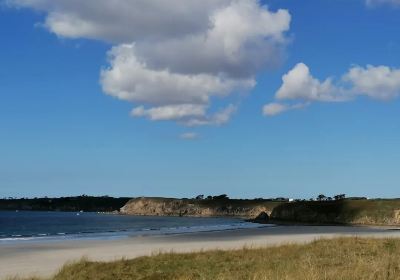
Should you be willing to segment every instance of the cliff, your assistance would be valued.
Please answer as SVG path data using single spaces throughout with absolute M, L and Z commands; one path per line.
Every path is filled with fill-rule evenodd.
M 304 223 L 352 224 L 369 225 L 400 225 L 400 199 L 387 199 L 365 200 L 346 200 L 335 201 L 305 201 L 282 204 L 274 208 L 271 214 L 271 218 L 275 221 L 280 221 Z
M 278 202 L 263 200 L 247 200 L 229 199 L 213 200 L 203 199 L 205 200 L 187 199 L 161 198 L 146 198 L 145 197 L 132 199 L 119 210 L 121 214 L 155 216 L 196 216 L 201 217 L 224 216 L 236 216 L 240 217 L 253 218 L 257 216 L 262 212 L 271 213 L 273 208 L 282 203 Z

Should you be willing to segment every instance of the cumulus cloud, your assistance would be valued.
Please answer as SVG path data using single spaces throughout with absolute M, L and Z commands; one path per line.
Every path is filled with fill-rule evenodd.
M 298 63 L 294 68 L 282 77 L 283 83 L 279 90 L 277 91 L 276 96 L 277 99 L 301 99 L 311 101 L 323 101 L 327 102 L 336 101 L 342 101 L 347 98 L 341 93 L 341 89 L 338 88 L 332 84 L 332 80 L 333 79 L 329 78 L 323 81 L 320 81 L 312 76 L 308 67 L 308 66 L 303 63 Z
M 400 95 L 400 69 L 391 68 L 386 66 L 376 66 L 368 65 L 364 68 L 359 66 L 355 66 L 350 69 L 343 79 L 349 82 L 353 85 L 353 91 L 357 94 L 369 96 L 371 98 L 385 100 L 394 99 Z
M 59 36 L 69 38 L 86 38 L 106 41 L 114 44 L 108 55 L 110 64 L 102 70 L 100 79 L 104 92 L 109 95 L 134 104 L 132 115 L 136 117 L 145 117 L 151 120 L 173 120 L 186 125 L 224 124 L 236 109 L 228 105 L 215 113 L 210 113 L 213 99 L 227 99 L 236 93 L 247 92 L 256 85 L 255 77 L 260 70 L 279 66 L 287 42 L 285 34 L 289 30 L 291 17 L 287 10 L 272 11 L 257 0 L 166 0 L 116 0 L 112 1 L 106 0 L 8 0 L 13 5 L 37 9 L 46 13 L 44 25 L 48 30 Z
M 106 94 L 108 94 L 123 100 L 134 102 L 150 104 L 208 104 L 210 96 L 218 96 L 222 97 L 229 94 L 234 90 L 243 90 L 251 88 L 256 84 L 253 78 L 236 79 L 204 73 L 192 74 L 183 74 L 172 72 L 167 68 L 161 69 L 150 69 L 146 63 L 140 61 L 136 54 L 134 44 L 125 44 L 113 47 L 109 53 L 109 67 L 101 71 L 101 83 Z
M 39 0 L 7 0 L 8 4 L 23 7 L 27 7 L 46 12 L 47 14 L 44 24 L 50 31 L 60 36 L 71 38 L 89 38 L 102 40 L 114 43 L 128 43 L 148 39 L 157 39 L 179 37 L 196 33 L 208 28 L 207 18 L 210 12 L 225 6 L 231 1 L 225 0 L 205 0 L 201 1 L 171 0 L 167 1 L 161 0 L 112 0 Z
M 384 100 L 394 99 L 400 95 L 400 69 L 391 68 L 387 66 L 376 66 L 368 65 L 365 67 L 357 66 L 353 66 L 344 74 L 340 80 L 335 82 L 331 77 L 322 81 L 313 77 L 307 65 L 300 63 L 282 77 L 282 84 L 276 93 L 274 102 L 267 104 L 263 107 L 263 115 L 272 116 L 291 110 L 302 108 L 313 102 L 344 102 L 353 100 L 359 96 L 365 96 L 373 99 Z M 284 102 L 298 102 L 293 104 Z

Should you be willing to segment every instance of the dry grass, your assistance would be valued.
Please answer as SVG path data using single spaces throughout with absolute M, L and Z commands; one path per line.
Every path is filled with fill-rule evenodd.
M 247 248 L 235 251 L 213 251 L 185 254 L 162 254 L 130 260 L 122 260 L 108 263 L 92 262 L 85 260 L 64 267 L 52 280 L 78 279 L 110 279 L 114 280 L 137 279 L 175 279 L 179 280 L 200 279 L 272 279 L 280 280 L 284 279 L 291 280 L 302 279 L 313 280 L 318 279 L 335 280 L 344 279 L 359 280 L 400 279 L 400 239 L 378 239 L 343 238 L 331 240 L 321 240 L 305 245 L 288 245 L 277 247 L 258 249 Z

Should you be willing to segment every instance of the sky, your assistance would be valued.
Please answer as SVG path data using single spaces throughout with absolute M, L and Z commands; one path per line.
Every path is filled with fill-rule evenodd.
M 266 1 L 246 0 L 113 0 L 0 0 L 0 197 L 18 197 L 86 195 L 191 197 L 199 194 L 212 195 L 225 193 L 236 198 L 273 197 L 310 198 L 322 193 L 329 195 L 344 193 L 351 196 L 384 197 L 399 197 L 400 167 L 400 0 L 270 0 Z

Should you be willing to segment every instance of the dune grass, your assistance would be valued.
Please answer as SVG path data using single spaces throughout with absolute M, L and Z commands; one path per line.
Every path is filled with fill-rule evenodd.
M 158 254 L 153 256 L 105 263 L 83 260 L 63 267 L 58 274 L 54 276 L 51 280 L 82 279 L 110 279 L 114 280 L 141 279 L 175 279 L 179 280 L 200 279 L 274 279 L 278 280 L 285 279 L 291 280 L 302 279 L 312 280 L 317 279 L 335 280 L 342 279 L 362 280 L 373 279 L 400 279 L 400 239 L 374 239 L 352 238 L 341 238 L 332 240 L 321 240 L 305 245 L 289 245 L 267 248 L 246 248 L 234 251 L 212 251 L 183 254 Z

